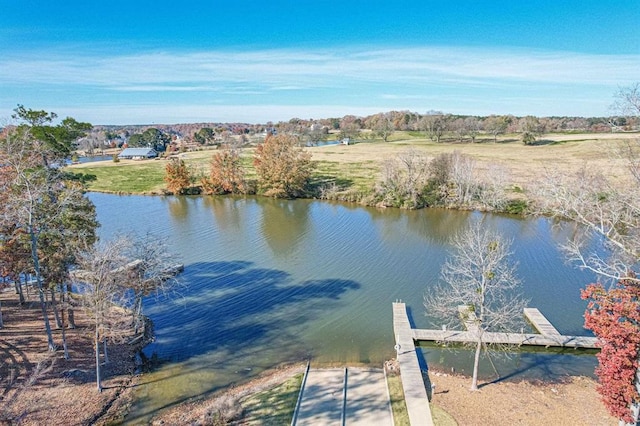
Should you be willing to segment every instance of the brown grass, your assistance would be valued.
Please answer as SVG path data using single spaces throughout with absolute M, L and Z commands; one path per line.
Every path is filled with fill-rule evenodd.
M 522 188 L 526 188 L 535 183 L 546 170 L 560 169 L 569 172 L 575 171 L 586 165 L 598 168 L 611 177 L 616 179 L 623 175 L 617 165 L 622 165 L 622 161 L 611 157 L 606 153 L 615 145 L 627 140 L 640 138 L 640 134 L 599 134 L 545 135 L 543 143 L 533 146 L 525 146 L 522 142 L 509 138 L 498 139 L 497 143 L 486 141 L 479 143 L 457 143 L 453 142 L 437 143 L 424 139 L 409 139 L 386 143 L 379 142 L 340 146 L 335 145 L 311 148 L 314 161 L 359 167 L 363 164 L 370 164 L 377 169 L 383 160 L 407 149 L 412 148 L 432 158 L 440 154 L 458 150 L 472 157 L 477 161 L 480 171 L 485 170 L 492 164 L 497 164 L 505 167 L 510 171 L 512 183 Z

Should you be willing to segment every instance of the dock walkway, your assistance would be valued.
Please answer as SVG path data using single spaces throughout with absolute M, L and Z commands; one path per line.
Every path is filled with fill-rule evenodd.
M 411 426 L 418 426 L 423 425 L 428 426 L 433 425 L 433 422 L 426 389 L 419 364 L 414 343 L 414 337 L 411 325 L 408 316 L 405 304 L 400 302 L 395 302 L 393 305 L 393 318 L 394 332 L 396 339 L 397 360 L 399 364 L 402 383 L 409 418 Z
M 597 348 L 597 337 L 562 335 L 537 308 L 524 308 L 524 315 L 540 333 L 516 333 L 492 332 L 484 331 L 482 341 L 491 344 L 506 344 L 519 346 L 523 345 L 553 347 L 580 348 L 593 349 Z M 412 329 L 413 340 L 434 341 L 445 343 L 472 343 L 478 340 L 477 327 L 470 326 L 472 321 L 465 321 L 466 331 L 458 330 Z M 396 308 L 394 303 L 394 313 Z

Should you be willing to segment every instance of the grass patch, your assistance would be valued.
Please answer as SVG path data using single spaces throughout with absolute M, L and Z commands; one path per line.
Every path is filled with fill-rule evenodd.
M 453 417 L 448 413 L 439 407 L 433 404 L 430 404 L 431 412 L 434 425 L 439 426 L 457 426 L 457 423 Z
M 303 374 L 299 374 L 276 386 L 271 389 L 252 395 L 241 401 L 244 412 L 243 419 L 243 424 L 280 425 L 290 424 L 292 419 L 301 385 Z
M 387 377 L 391 406 L 393 414 L 395 426 L 410 426 L 410 423 L 407 410 L 400 376 L 395 374 L 388 374 Z
M 393 132 L 388 143 L 375 139 L 347 146 L 312 147 L 308 149 L 317 167 L 312 179 L 315 186 L 335 183 L 343 192 L 369 194 L 379 178 L 384 160 L 406 150 L 411 147 L 429 158 L 459 150 L 475 159 L 480 174 L 496 163 L 507 168 L 511 177 L 510 186 L 524 190 L 529 186 L 535 184 L 545 172 L 545 168 L 561 167 L 569 172 L 581 169 L 588 160 L 593 167 L 606 166 L 606 170 L 617 170 L 611 164 L 611 160 L 602 157 L 603 141 L 615 143 L 637 136 L 608 134 L 545 135 L 546 145 L 538 147 L 526 146 L 518 139 L 519 135 L 501 135 L 494 144 L 490 135 L 483 135 L 476 141 L 492 143 L 460 143 L 448 140 L 437 143 L 431 141 L 420 132 Z M 105 162 L 80 164 L 67 167 L 68 171 L 83 175 L 77 177 L 88 183 L 89 190 L 106 192 L 139 193 L 161 193 L 165 186 L 163 178 L 166 161 L 138 161 L 124 160 L 119 163 Z M 198 176 L 208 174 L 211 155 L 215 154 L 215 149 L 179 154 Z M 241 156 L 247 180 L 255 179 L 255 169 L 252 164 L 254 148 L 244 148 Z
M 109 167 L 102 166 L 86 167 L 76 169 L 72 168 L 67 169 L 71 173 L 85 176 L 95 176 L 95 178 L 87 181 L 88 190 L 92 191 L 109 192 L 140 193 L 161 192 L 165 185 L 163 180 L 165 161 L 158 160 L 135 164 L 129 164 L 111 163 Z
M 361 191 L 366 191 L 372 189 L 379 174 L 379 166 L 376 161 L 356 162 L 349 163 L 330 161 L 315 161 L 316 168 L 311 179 L 314 181 L 326 183 L 334 182 L 345 189 Z
M 401 379 L 401 376 L 396 374 L 387 374 L 387 380 L 392 410 L 394 418 L 394 422 L 395 426 L 410 426 L 410 423 L 406 406 Z M 430 404 L 433 422 L 437 426 L 455 426 L 458 424 L 453 417 L 444 410 L 434 404 Z

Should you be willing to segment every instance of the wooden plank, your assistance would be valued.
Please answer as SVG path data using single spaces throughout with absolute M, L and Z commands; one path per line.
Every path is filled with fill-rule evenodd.
M 524 308 L 524 315 L 535 328 L 537 331 L 546 336 L 561 336 L 561 334 L 550 322 L 537 308 Z
M 412 426 L 419 426 L 423 425 L 428 426 L 433 425 L 432 417 L 427 394 L 424 382 L 417 357 L 412 330 L 406 309 L 406 304 L 399 302 L 393 303 L 393 319 L 394 331 L 396 338 L 397 359 L 399 364 L 401 377 L 409 419 Z
M 589 348 L 598 348 L 596 337 L 580 336 L 566 336 L 562 335 L 554 336 L 547 336 L 539 334 L 506 333 L 490 332 L 485 332 L 483 336 L 483 341 L 494 344 L 528 345 L 550 347 Z M 477 333 L 473 332 L 456 330 L 443 330 L 413 329 L 413 336 L 415 340 L 434 341 L 456 343 L 471 343 L 477 341 Z

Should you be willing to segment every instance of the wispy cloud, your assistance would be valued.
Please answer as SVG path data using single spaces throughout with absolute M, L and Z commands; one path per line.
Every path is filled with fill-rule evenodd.
M 134 55 L 104 57 L 81 53 L 66 57 L 44 52 L 26 55 L 9 55 L 0 60 L 0 82 L 7 84 L 25 83 L 90 85 L 115 90 L 169 90 L 215 88 L 225 84 L 247 82 L 269 89 L 323 87 L 332 87 L 353 81 L 362 82 L 472 84 L 503 82 L 528 82 L 590 84 L 603 84 L 634 80 L 640 67 L 640 55 L 591 55 L 566 52 L 516 51 L 463 48 L 403 48 L 370 51 L 353 49 L 326 51 L 269 50 L 248 52 L 223 52 L 219 51 L 190 53 L 154 52 Z
M 67 112 L 75 105 L 83 111 L 93 111 L 88 119 L 99 123 L 102 112 L 110 110 L 109 122 L 118 122 L 119 111 L 127 111 L 121 119 L 143 121 L 163 121 L 158 117 L 175 117 L 170 121 L 193 120 L 219 112 L 233 121 L 232 113 L 243 119 L 254 113 L 254 120 L 288 118 L 279 114 L 291 113 L 290 117 L 346 114 L 356 110 L 361 114 L 397 108 L 435 109 L 463 113 L 521 113 L 571 115 L 604 114 L 615 88 L 637 81 L 640 55 L 603 55 L 520 49 L 441 47 L 371 49 L 353 47 L 330 50 L 326 49 L 305 50 L 289 49 L 238 51 L 161 52 L 151 51 L 126 55 L 116 55 L 81 49 L 14 53 L 7 53 L 0 58 L 0 108 L 8 111 L 20 102 L 41 108 L 52 104 L 58 111 L 62 101 Z

